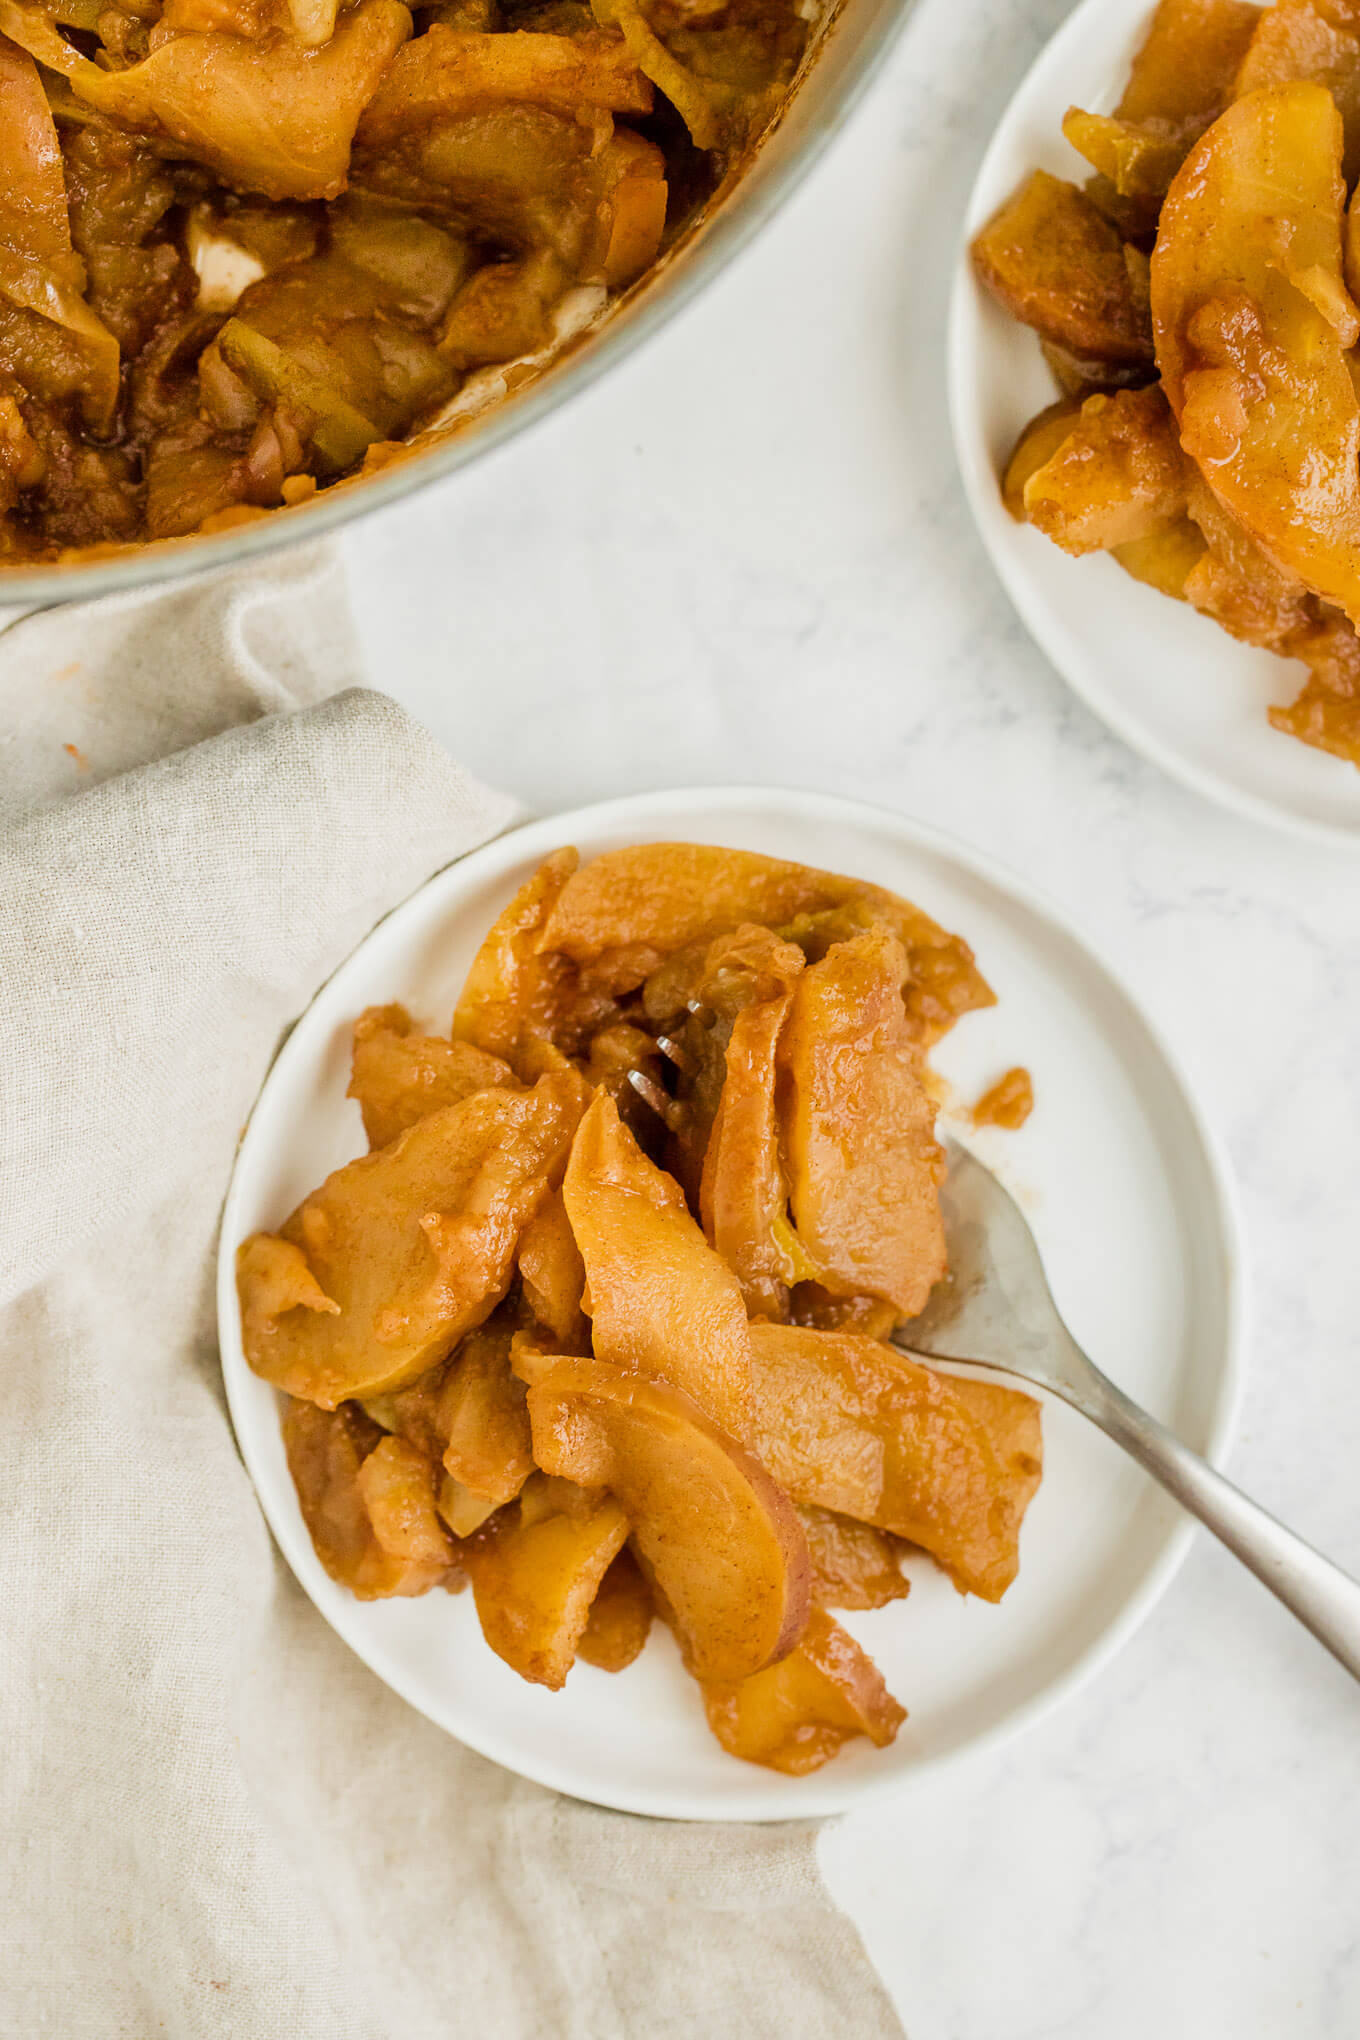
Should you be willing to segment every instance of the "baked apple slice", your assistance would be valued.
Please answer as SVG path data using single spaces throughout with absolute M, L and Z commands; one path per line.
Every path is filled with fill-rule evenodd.
M 532 1444 L 523 1383 L 510 1369 L 510 1331 L 497 1325 L 471 1333 L 459 1347 L 441 1403 L 445 1426 L 442 1461 L 446 1473 L 473 1497 L 494 1508 L 517 1496 L 533 1472 Z
M 516 1362 L 528 1372 L 535 1459 L 544 1470 L 586 1486 L 607 1487 L 617 1498 L 632 1525 L 633 1548 L 677 1636 L 690 1669 L 699 1679 L 730 1681 L 744 1678 L 787 1655 L 805 1628 L 809 1609 L 807 1545 L 796 1512 L 759 1461 L 714 1423 L 692 1399 L 668 1384 L 592 1360 L 571 1360 L 525 1354 Z
M 551 1039 L 565 992 L 567 976 L 560 959 L 539 952 L 540 939 L 559 897 L 579 862 L 577 851 L 565 847 L 552 854 L 518 892 L 494 922 L 471 965 L 453 1017 L 452 1036 L 503 1058 L 532 1078 L 539 1070 L 522 1062 L 525 1044 L 535 1039 Z
M 922 1081 L 921 1058 L 904 1013 L 901 990 L 909 964 L 898 938 L 881 927 L 836 944 L 798 979 L 777 1047 L 781 1089 L 781 1146 L 796 1234 L 811 1266 L 804 1272 L 834 1294 L 883 1297 L 905 1318 L 918 1314 L 947 1263 L 938 1188 L 944 1172 L 944 1154 L 934 1136 L 934 1110 Z
M 606 853 L 583 866 L 566 882 L 537 941 L 541 953 L 559 952 L 580 964 L 599 965 L 603 958 L 618 959 L 611 981 L 616 994 L 636 988 L 670 954 L 752 922 L 782 931 L 800 918 L 860 901 L 900 938 L 911 961 L 913 981 L 928 979 L 941 1031 L 963 1012 L 994 1002 L 965 941 L 943 929 L 918 907 L 883 888 L 783 860 L 712 845 L 656 843 Z
M 735 1276 L 709 1245 L 688 1210 L 678 1184 L 643 1155 L 608 1096 L 599 1092 L 582 1120 L 572 1148 L 563 1186 L 564 1204 L 584 1263 L 595 1356 L 604 1363 L 636 1370 L 681 1389 L 733 1437 L 749 1438 L 751 1421 L 749 1336 L 746 1311 Z
M 1038 332 L 1043 338 L 1082 356 L 1117 364 L 1151 364 L 1153 348 L 1146 293 L 1146 257 L 1127 243 L 1080 188 L 1038 169 L 1026 181 L 972 240 L 972 262 L 982 282 L 1010 315 Z
M 1360 172 L 1360 21 L 1343 5 L 1314 5 L 1312 0 L 1277 0 L 1260 11 L 1236 80 L 1236 97 L 1272 85 L 1311 80 L 1328 89 L 1342 118 L 1345 139 L 1342 170 L 1348 188 Z
M 888 1532 L 819 1507 L 804 1505 L 798 1511 L 807 1539 L 810 1559 L 812 1599 L 818 1607 L 845 1610 L 872 1610 L 907 1596 L 910 1584 L 901 1571 L 902 1542 Z
M 798 1503 L 815 1505 L 885 1529 L 931 1552 L 963 1591 L 997 1602 L 1017 1574 L 1020 1522 L 1042 1475 L 1039 1404 L 1021 1391 L 935 1372 L 868 1337 L 754 1323 L 752 1330 L 758 1449 L 775 1480 Z
M 286 1455 L 304 1519 L 317 1554 L 329 1575 L 362 1599 L 420 1595 L 448 1579 L 455 1562 L 455 1551 L 435 1511 L 435 1466 L 405 1440 L 385 1435 L 352 1403 L 326 1412 L 307 1402 L 291 1400 L 281 1424 Z
M 487 1318 L 509 1286 L 521 1233 L 562 1165 L 579 1113 L 578 1081 L 566 1075 L 544 1077 L 532 1091 L 487 1090 L 420 1119 L 392 1143 L 339 1169 L 301 1204 L 275 1235 L 257 1234 L 241 1245 L 237 1266 L 245 1355 L 253 1370 L 285 1392 L 330 1408 L 345 1400 L 402 1389 L 445 1357 L 461 1337 Z
M 806 1775 L 830 1761 L 848 1740 L 864 1735 L 879 1748 L 892 1743 L 907 1713 L 889 1693 L 876 1666 L 853 1638 L 822 1609 L 814 1609 L 798 1647 L 778 1664 L 737 1683 L 703 1682 L 705 1712 L 714 1736 L 731 1755 L 792 1775 Z
M 409 1013 L 400 1004 L 367 1009 L 354 1026 L 351 1079 L 347 1095 L 358 1101 L 371 1150 L 382 1147 L 431 1112 L 489 1088 L 521 1088 L 508 1064 L 468 1043 L 415 1034 Z
M 1181 447 L 1175 419 L 1158 384 L 1143 389 L 1089 397 L 1048 459 L 1033 470 L 1023 486 L 1024 517 L 1059 547 L 1076 557 L 1096 550 L 1109 550 L 1153 536 L 1186 516 L 1191 467 Z
M 586 1340 L 582 1302 L 586 1273 L 560 1191 L 555 1191 L 543 1202 L 526 1227 L 520 1243 L 518 1261 L 524 1299 L 537 1322 L 553 1335 L 559 1351 L 576 1351 Z
M 1139 123 L 1206 124 L 1225 107 L 1233 95 L 1234 81 L 1262 12 L 1247 0 L 1159 0 L 1147 35 L 1131 67 L 1128 81 L 1115 113 L 1120 120 Z
M 724 1059 L 724 1078 L 703 1161 L 700 1189 L 700 1209 L 705 1231 L 715 1250 L 736 1275 L 748 1313 L 779 1319 L 787 1314 L 789 1289 L 798 1274 L 787 1246 L 780 1242 L 779 1229 L 787 1215 L 788 1187 L 781 1158 L 776 1097 L 778 1044 L 793 1002 L 792 988 L 742 1008 L 734 1017 Z
M 565 1683 L 599 1587 L 628 1534 L 628 1520 L 618 1502 L 600 1491 L 587 1492 L 568 1481 L 546 1479 L 540 1474 L 531 1479 L 518 1501 L 500 1513 L 471 1539 L 459 1555 L 472 1587 L 482 1631 L 490 1648 L 526 1680 L 557 1690 Z
M 577 1647 L 577 1657 L 601 1670 L 616 1674 L 635 1660 L 645 1645 L 653 1620 L 653 1602 L 650 1588 L 630 1550 L 625 1546 L 613 1561 L 592 1604 L 587 1624 Z
M 1158 366 L 1183 442 L 1213 492 L 1270 558 L 1355 622 L 1360 618 L 1360 407 L 1346 357 L 1360 333 L 1360 316 L 1341 279 L 1342 123 L 1330 94 L 1319 83 L 1299 82 L 1252 91 L 1226 110 L 1189 154 L 1164 203 L 1152 265 L 1152 307 Z

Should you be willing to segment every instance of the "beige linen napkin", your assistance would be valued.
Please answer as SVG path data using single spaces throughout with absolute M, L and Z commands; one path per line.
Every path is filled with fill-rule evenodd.
M 0 1543 L 0 2028 L 5 2040 L 413 2040 L 765 2035 L 774 2040 L 877 2040 L 900 2030 L 852 1929 L 820 1888 L 812 1828 L 705 1828 L 642 1821 L 561 1800 L 468 1752 L 400 1703 L 334 1638 L 274 1553 L 225 1415 L 213 1330 L 213 1254 L 218 1214 L 239 1131 L 280 1037 L 319 984 L 379 916 L 436 869 L 515 819 L 512 804 L 473 781 L 391 700 L 350 687 L 356 663 L 337 571 L 325 555 L 295 555 L 281 570 L 20 620 L 0 638 L 0 954 L 7 1012 L 0 1038 Z

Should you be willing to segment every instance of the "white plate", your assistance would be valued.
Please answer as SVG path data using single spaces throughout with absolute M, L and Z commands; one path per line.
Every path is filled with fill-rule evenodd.
M 1030 632 L 1075 692 L 1129 744 L 1199 792 L 1252 817 L 1338 845 L 1360 849 L 1360 770 L 1273 730 L 1266 720 L 1267 705 L 1292 701 L 1307 677 L 1303 666 L 1238 643 L 1191 609 L 1131 580 L 1107 555 L 1071 559 L 1036 531 L 1013 522 L 1001 503 L 998 475 L 1025 422 L 1058 394 L 1032 332 L 1008 317 L 975 279 L 967 244 L 1030 171 L 1039 167 L 1078 183 L 1090 169 L 1061 136 L 1061 120 L 1072 103 L 1100 113 L 1114 108 L 1153 12 L 1148 0 L 1084 0 L 1040 55 L 1011 101 L 984 158 L 967 210 L 952 296 L 948 341 L 949 399 L 956 450 L 970 506 L 993 564 Z
M 713 841 L 809 862 L 896 888 L 968 938 L 999 997 L 999 1007 L 967 1017 L 936 1053 L 937 1064 L 966 1100 L 1013 1062 L 1033 1071 L 1037 1108 L 1022 1133 L 979 1136 L 976 1144 L 1026 1202 L 1071 1327 L 1115 1378 L 1200 1450 L 1220 1454 L 1231 1430 L 1241 1379 L 1242 1258 L 1224 1165 L 1169 1054 L 1127 994 L 1056 915 L 1017 881 L 938 833 L 876 808 L 815 795 L 765 790 L 711 789 L 644 795 L 533 823 L 446 869 L 378 926 L 326 986 L 289 1036 L 265 1084 L 241 1147 L 224 1214 L 219 1283 L 221 1356 L 237 1438 L 279 1546 L 318 1609 L 366 1663 L 410 1703 L 481 1753 L 563 1792 L 625 1810 L 674 1817 L 774 1819 L 835 1812 L 1028 1721 L 1117 1648 L 1167 1584 L 1191 1533 L 1173 1505 L 1083 1421 L 1057 1404 L 1045 1409 L 1046 1476 L 1024 1526 L 1021 1575 L 999 1608 L 960 1597 L 927 1561 L 912 1563 L 910 1600 L 844 1620 L 877 1659 L 911 1716 L 890 1751 L 854 1745 L 821 1773 L 796 1781 L 730 1759 L 708 1735 L 699 1698 L 664 1633 L 620 1676 L 577 1665 L 560 1695 L 523 1683 L 483 1645 L 470 1594 L 362 1604 L 331 1582 L 314 1556 L 285 1466 L 275 1395 L 244 1364 L 233 1275 L 234 1249 L 253 1229 L 275 1226 L 326 1173 L 364 1150 L 357 1106 L 346 1100 L 351 1022 L 366 1005 L 402 999 L 420 1020 L 445 1030 L 469 960 L 494 915 L 551 848 L 574 842 L 585 856 L 646 839 Z

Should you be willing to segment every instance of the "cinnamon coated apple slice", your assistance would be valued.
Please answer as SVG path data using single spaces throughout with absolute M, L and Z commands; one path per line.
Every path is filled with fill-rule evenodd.
M 630 1550 L 625 1546 L 614 1559 L 597 1592 L 586 1626 L 577 1647 L 577 1657 L 597 1668 L 614 1674 L 626 1668 L 641 1652 L 649 1635 L 654 1613 L 651 1589 Z
M 847 1632 L 820 1608 L 814 1610 L 798 1647 L 779 1663 L 738 1683 L 703 1682 L 705 1711 L 713 1734 L 730 1754 L 789 1775 L 805 1775 L 830 1761 L 847 1741 L 863 1735 L 880 1748 L 892 1742 L 907 1713 L 890 1694 L 875 1664 Z
M 883 888 L 788 861 L 707 844 L 654 843 L 608 852 L 584 865 L 565 883 L 537 940 L 541 954 L 558 952 L 583 965 L 614 956 L 621 966 L 612 979 L 616 993 L 640 984 L 661 958 L 748 922 L 782 930 L 798 919 L 860 901 L 896 933 L 911 957 L 913 978 L 929 979 L 940 1032 L 964 1011 L 994 1002 L 965 941 L 943 929 L 918 907 Z M 621 968 L 629 958 L 637 959 L 634 972 Z
M 290 1401 L 282 1422 L 284 1445 L 299 1504 L 316 1552 L 327 1572 L 361 1599 L 419 1595 L 447 1579 L 455 1563 L 455 1551 L 437 1516 L 434 1502 L 435 1466 L 407 1441 L 385 1435 L 353 1403 L 326 1412 L 307 1402 Z
M 580 861 L 574 848 L 556 851 L 523 886 L 493 924 L 472 963 L 453 1017 L 452 1036 L 505 1059 L 532 1079 L 538 1069 L 522 1062 L 527 1044 L 551 1039 L 560 1010 L 566 976 L 560 959 L 539 953 L 540 938 L 560 895 Z
M 755 1324 L 751 1328 L 758 1450 L 778 1483 L 799 1503 L 816 1505 L 893 1532 L 932 1553 L 963 1591 L 997 1602 L 1016 1576 L 1020 1523 L 1042 1473 L 1039 1405 L 1030 1396 L 1003 1386 L 944 1375 L 859 1334 Z
M 1345 192 L 1341 171 L 1343 127 L 1331 94 L 1321 83 L 1297 82 L 1249 91 L 1218 118 L 1187 156 L 1163 205 L 1151 270 L 1151 303 L 1158 368 L 1186 450 L 1219 500 L 1269 557 L 1356 623 L 1360 618 L 1360 409 L 1347 358 L 1360 333 L 1360 315 L 1343 282 L 1341 232 Z
M 516 1503 L 501 1512 L 463 1546 L 459 1556 L 471 1583 L 483 1634 L 492 1650 L 526 1680 L 557 1690 L 565 1683 L 599 1587 L 628 1534 L 628 1520 L 618 1501 L 607 1494 L 535 1474 Z
M 558 1359 L 525 1352 L 516 1361 L 527 1373 L 535 1458 L 542 1469 L 587 1486 L 605 1486 L 616 1496 L 631 1523 L 634 1550 L 697 1678 L 722 1681 L 742 1680 L 789 1653 L 806 1625 L 809 1610 L 807 1545 L 796 1512 L 762 1465 L 675 1386 L 593 1360 Z
M 845 1610 L 871 1610 L 907 1596 L 910 1584 L 899 1569 L 903 1543 L 888 1532 L 819 1507 L 804 1505 L 798 1509 L 809 1547 L 812 1596 L 818 1607 Z
M 487 1317 L 510 1285 L 520 1235 L 560 1168 L 579 1114 L 579 1080 L 566 1074 L 543 1077 L 533 1091 L 486 1090 L 419 1120 L 394 1142 L 339 1169 L 288 1218 L 277 1235 L 255 1234 L 239 1249 L 237 1271 L 246 1358 L 255 1372 L 288 1393 L 333 1409 L 340 1401 L 401 1389 L 446 1356 L 461 1337 Z
M 696 1401 L 718 1425 L 737 1438 L 748 1438 L 751 1424 L 750 1353 L 746 1308 L 735 1276 L 709 1245 L 688 1210 L 678 1184 L 646 1158 L 607 1095 L 598 1092 L 577 1131 L 563 1185 L 564 1204 L 584 1263 L 595 1356 L 607 1364 L 634 1369 L 675 1386 Z
M 585 1282 L 584 1266 L 560 1191 L 555 1191 L 543 1202 L 526 1227 L 520 1243 L 518 1261 L 524 1299 L 537 1322 L 553 1335 L 559 1350 L 576 1351 L 586 1338 L 582 1304 Z
M 882 1297 L 904 1318 L 919 1314 L 947 1263 L 938 1191 L 944 1172 L 944 1154 L 934 1136 L 934 1108 L 924 1087 L 920 1054 L 909 1029 L 901 995 L 909 964 L 901 943 L 886 928 L 875 928 L 838 943 L 797 979 L 779 1042 L 781 1144 L 794 1225 L 816 1280 L 833 1294 Z
M 384 1146 L 423 1116 L 487 1088 L 520 1088 L 516 1075 L 504 1061 L 468 1043 L 416 1034 L 406 1008 L 396 1004 L 367 1009 L 355 1024 L 351 1080 L 347 1094 L 358 1101 L 371 1150 Z
M 703 1163 L 699 1203 L 705 1231 L 713 1246 L 737 1277 L 748 1313 L 779 1319 L 787 1313 L 789 1290 L 798 1272 L 779 1232 L 787 1214 L 788 1188 L 781 1159 L 776 1094 L 778 1044 L 795 996 L 791 988 L 747 1006 L 735 1015 L 726 1051 L 724 1080 Z

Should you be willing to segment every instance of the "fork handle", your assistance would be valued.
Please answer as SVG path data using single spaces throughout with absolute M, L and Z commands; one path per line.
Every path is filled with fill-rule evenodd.
M 1049 1385 L 1126 1449 L 1180 1504 L 1212 1531 L 1290 1610 L 1356 1679 L 1360 1679 L 1360 1584 L 1262 1509 L 1090 1364 L 1090 1376 L 1080 1387 L 1053 1382 Z

